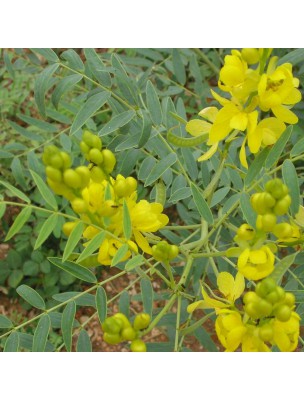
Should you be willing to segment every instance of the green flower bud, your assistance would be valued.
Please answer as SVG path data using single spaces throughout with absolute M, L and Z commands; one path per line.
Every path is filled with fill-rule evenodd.
M 89 161 L 90 161 L 97 165 L 101 165 L 103 162 L 103 156 L 100 150 L 96 149 L 97 148 L 92 148 L 89 152 Z
M 137 335 L 135 330 L 131 327 L 126 327 L 128 328 L 124 328 L 121 333 L 121 336 L 123 340 L 131 341 L 135 339 Z
M 273 230 L 274 235 L 281 239 L 291 237 L 293 232 L 292 226 L 288 223 L 278 223 L 280 224 L 276 224 Z
M 95 135 L 91 132 L 88 130 L 84 130 L 82 137 L 83 142 L 90 148 L 93 148 L 94 146 L 95 138 L 94 140 Z
M 290 205 L 291 203 L 291 198 L 288 194 L 284 196 L 284 197 L 277 201 L 276 205 L 275 205 L 273 210 L 275 214 L 279 216 L 283 215 L 287 213 Z
M 105 170 L 107 173 L 111 173 L 115 167 L 116 161 L 115 155 L 110 150 L 106 149 L 105 149 L 101 151 L 101 152 L 103 156 L 103 166 Z
M 104 341 L 109 344 L 116 345 L 114 344 L 119 344 L 122 340 L 121 341 L 121 336 L 119 334 L 115 334 L 106 332 L 104 332 L 103 337 Z
M 272 309 L 273 308 L 272 304 L 267 301 L 263 299 L 261 299 L 257 304 L 257 309 L 259 312 L 261 317 L 265 317 L 271 315 Z
M 123 322 L 120 320 L 115 319 L 113 315 L 112 317 L 110 317 L 106 318 L 102 325 L 102 330 L 105 332 L 113 334 L 119 334 L 123 328 Z
M 59 152 L 58 154 L 56 154 L 51 157 L 50 158 L 50 165 L 55 168 L 57 169 L 61 169 L 63 167 L 64 163 L 62 158 Z
M 80 144 L 80 148 L 83 154 L 85 155 L 89 153 L 90 147 L 83 141 L 81 141 Z
M 91 178 L 92 180 L 97 183 L 101 183 L 102 181 L 106 179 L 106 175 L 105 174 L 101 168 L 97 166 L 95 166 L 90 170 Z
M 255 231 L 250 225 L 246 224 L 242 224 L 238 229 L 237 231 L 237 235 L 239 239 L 249 241 L 253 239 L 255 235 Z
M 63 174 L 63 180 L 66 185 L 71 188 L 76 189 L 81 187 L 82 183 L 81 178 L 74 169 L 66 169 Z
M 90 181 L 91 175 L 91 173 L 88 167 L 86 166 L 80 166 L 76 168 L 75 171 L 81 178 L 81 183 L 82 181 L 81 188 L 82 188 L 86 187 Z
M 276 224 L 277 218 L 275 214 L 269 213 L 271 214 L 264 214 L 261 219 L 261 223 L 263 228 L 263 231 L 267 232 L 271 232 Z
M 284 301 L 286 305 L 287 304 L 292 309 L 295 304 L 295 295 L 294 297 L 293 293 L 287 292 L 285 293 L 285 297 Z
M 243 48 L 241 51 L 242 58 L 249 64 L 255 64 L 258 62 L 259 62 L 260 57 L 259 50 L 255 48 Z
M 70 168 L 72 164 L 72 161 L 70 155 L 63 151 L 61 151 L 60 154 L 61 157 L 63 162 L 63 168 L 64 170 Z
M 136 339 L 131 342 L 130 348 L 132 352 L 146 352 L 147 350 L 146 345 L 143 341 L 139 339 Z
M 127 317 L 124 314 L 120 313 L 116 313 L 113 317 L 114 319 L 122 322 L 123 329 L 124 328 L 132 327 L 131 326 L 131 324 Z
M 260 301 L 260 297 L 254 292 L 252 291 L 250 291 L 246 293 L 243 298 L 243 303 L 246 304 L 252 303 Z
M 48 165 L 47 167 L 46 165 L 46 173 L 47 177 L 51 179 L 52 181 L 57 182 L 62 182 L 62 174 L 60 170 Z
M 128 187 L 125 181 L 126 180 L 120 179 L 122 180 L 116 180 L 115 184 L 114 185 L 114 191 L 117 196 L 122 198 L 126 196 L 128 191 Z
M 135 330 L 140 330 L 145 329 L 149 326 L 151 319 L 150 315 L 146 313 L 142 313 L 137 315 L 136 316 L 133 323 L 133 325 Z
M 290 319 L 291 315 L 291 309 L 285 304 L 277 306 L 274 310 L 275 316 L 278 320 L 282 322 L 286 322 Z

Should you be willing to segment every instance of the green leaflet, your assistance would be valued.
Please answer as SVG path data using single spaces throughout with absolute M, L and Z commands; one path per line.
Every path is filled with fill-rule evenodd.
M 5 241 L 9 240 L 10 239 L 16 234 L 17 234 L 30 217 L 30 216 L 32 212 L 32 208 L 30 207 L 25 207 L 18 215 L 9 230 L 6 236 Z
M 103 91 L 89 97 L 87 101 L 83 105 L 78 112 L 72 125 L 70 133 L 72 135 L 76 133 L 88 120 L 91 117 L 107 102 L 111 95 L 108 91 Z
M 57 211 L 57 203 L 55 198 L 53 194 L 49 188 L 40 176 L 35 172 L 31 170 L 30 171 L 30 172 L 34 180 L 41 195 L 48 205 L 50 205 L 53 209 Z
M 46 306 L 44 301 L 42 297 L 35 290 L 30 287 L 26 285 L 20 285 L 16 290 L 17 293 L 26 301 L 31 305 L 36 308 L 44 310 L 46 309 Z
M 101 286 L 96 290 L 95 300 L 97 312 L 100 323 L 103 323 L 107 316 L 107 296 L 105 291 L 103 287 Z

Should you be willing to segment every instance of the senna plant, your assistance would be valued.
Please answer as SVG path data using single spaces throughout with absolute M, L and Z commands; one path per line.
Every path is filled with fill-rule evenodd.
M 300 330 L 303 311 L 303 240 L 304 212 L 300 188 L 303 181 L 302 97 L 299 78 L 304 67 L 304 51 L 271 49 L 214 50 L 184 49 L 138 49 L 104 52 L 87 49 L 80 53 L 73 50 L 32 49 L 16 55 L 5 51 L 5 67 L 12 80 L 19 69 L 35 71 L 34 96 L 40 117 L 17 115 L 26 127 L 6 118 L 2 158 L 11 161 L 12 176 L 5 168 L 0 183 L 3 189 L 0 204 L 1 217 L 12 206 L 21 209 L 6 233 L 6 240 L 17 238 L 29 226 L 34 250 L 43 249 L 51 240 L 52 252 L 47 250 L 47 261 L 55 271 L 71 276 L 79 285 L 77 291 L 64 291 L 54 282 L 51 298 L 38 286 L 17 279 L 15 292 L 28 304 L 37 310 L 34 317 L 20 324 L 0 314 L 0 344 L 4 351 L 92 351 L 92 343 L 87 329 L 94 318 L 98 318 L 104 341 L 115 350 L 125 346 L 133 352 L 156 351 L 188 351 L 197 340 L 204 351 L 293 351 L 302 349 Z M 114 295 L 107 292 L 107 284 L 124 278 L 128 286 Z M 83 323 L 78 320 L 77 311 L 81 307 L 94 309 Z M 162 332 L 167 340 L 158 343 L 153 337 L 153 332 Z M 9 140 L 12 131 L 20 140 L 17 144 Z M 60 337 L 59 344 L 51 338 L 55 331 Z M 209 83 L 215 77 L 218 86 L 211 89 Z

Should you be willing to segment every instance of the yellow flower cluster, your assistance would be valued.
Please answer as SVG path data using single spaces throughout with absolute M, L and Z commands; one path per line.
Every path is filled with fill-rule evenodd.
M 270 57 L 271 50 L 267 49 L 242 49 L 241 51 L 233 50 L 225 58 L 224 65 L 220 71 L 218 86 L 221 90 L 230 95 L 230 99 L 222 96 L 211 90 L 214 98 L 223 108 L 211 107 L 204 108 L 198 115 L 204 119 L 195 119 L 187 123 L 186 128 L 187 132 L 194 136 L 209 133 L 209 139 L 207 143 L 211 148 L 197 160 L 202 161 L 209 159 L 216 151 L 220 141 L 233 139 L 239 131 L 246 133 L 240 151 L 240 162 L 247 169 L 246 146 L 247 142 L 251 153 L 257 153 L 261 147 L 273 145 L 285 130 L 287 124 L 294 124 L 298 123 L 298 117 L 289 109 L 301 100 L 301 94 L 298 88 L 299 80 L 293 76 L 291 63 L 286 63 L 278 66 L 278 57 Z M 266 71 L 264 70 L 268 60 L 268 65 Z
M 280 287 L 276 285 L 272 279 L 268 278 L 258 284 L 256 288 L 255 292 L 248 292 L 244 295 L 243 300 L 244 305 L 240 311 L 235 304 L 236 300 L 240 298 L 245 289 L 245 284 L 244 277 L 238 272 L 234 280 L 232 275 L 227 272 L 220 272 L 217 278 L 217 283 L 219 290 L 222 294 L 224 298 L 220 298 L 214 295 L 217 299 L 209 297 L 205 290 L 202 289 L 203 300 L 198 301 L 188 306 L 187 310 L 190 314 L 196 309 L 215 309 L 217 316 L 215 327 L 218 338 L 227 351 L 235 351 L 240 347 L 243 352 L 266 352 L 271 351 L 270 347 L 276 345 L 281 352 L 293 351 L 297 348 L 300 331 L 299 323 L 300 319 L 298 314 L 293 311 L 295 307 L 295 297 L 290 293 L 285 291 Z
M 106 236 L 99 249 L 98 260 L 102 265 L 110 265 L 119 248 L 124 244 L 128 244 L 128 250 L 121 259 L 122 262 L 131 257 L 132 252 L 137 253 L 139 247 L 144 253 L 152 254 L 152 249 L 145 234 L 153 233 L 167 225 L 169 219 L 163 212 L 163 206 L 158 203 L 150 203 L 145 200 L 137 201 L 137 180 L 131 176 L 126 178 L 119 174 L 114 180 L 109 174 L 113 171 L 116 161 L 114 154 L 110 150 L 102 149 L 101 139 L 86 130 L 81 143 L 81 148 L 85 156 L 90 163 L 88 166 L 80 166 L 75 169 L 71 169 L 71 159 L 65 152 L 61 152 L 55 146 L 47 147 L 43 156 L 43 160 L 46 165 L 47 182 L 56 194 L 62 195 L 69 200 L 73 209 L 87 225 L 83 232 L 83 238 L 90 240 L 103 230 L 107 232 Z M 127 209 L 131 232 L 127 240 L 125 236 L 123 220 L 125 213 Z M 63 227 L 63 231 L 68 237 L 76 225 L 76 222 L 66 222 Z
M 238 257 L 237 265 L 238 269 L 247 279 L 258 280 L 265 278 L 273 272 L 275 259 L 274 253 L 277 249 L 276 245 L 283 246 L 296 244 L 301 237 L 301 230 L 292 220 L 290 224 L 281 219 L 281 222 L 277 223 L 277 216 L 281 217 L 288 212 L 291 201 L 287 186 L 283 184 L 280 179 L 274 179 L 267 182 L 265 186 L 265 192 L 254 193 L 251 197 L 251 204 L 253 208 L 257 213 L 256 225 L 256 229 L 247 224 L 242 224 L 238 229 L 234 241 L 238 244 L 238 248 L 232 247 L 225 252 L 228 257 Z M 269 232 L 277 237 L 276 244 L 268 241 L 265 245 Z

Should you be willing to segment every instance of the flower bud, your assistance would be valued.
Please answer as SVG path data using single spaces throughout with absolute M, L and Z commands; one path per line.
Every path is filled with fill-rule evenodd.
M 147 350 L 146 345 L 143 341 L 139 339 L 132 340 L 130 348 L 132 352 L 146 352 Z
M 284 197 L 277 201 L 276 205 L 275 205 L 273 210 L 275 214 L 279 216 L 283 215 L 287 213 L 290 205 L 291 203 L 291 198 L 288 194 L 284 196 Z
M 114 344 L 119 344 L 122 340 L 121 341 L 121 336 L 119 334 L 115 334 L 106 332 L 104 332 L 103 337 L 104 341 L 109 344 L 116 345 Z
M 77 213 L 79 214 L 84 213 L 87 211 L 87 205 L 85 201 L 83 199 L 79 198 L 76 198 L 71 201 L 71 203 L 72 209 Z
M 293 232 L 292 226 L 288 223 L 278 223 L 280 224 L 276 224 L 273 230 L 274 235 L 281 239 L 291 237 Z
M 63 174 L 63 180 L 66 185 L 71 188 L 76 189 L 81 187 L 82 181 L 81 183 L 81 178 L 74 169 L 66 169 Z
M 260 57 L 258 49 L 254 48 L 243 48 L 241 51 L 242 58 L 250 65 L 251 64 L 255 64 L 258 62 L 259 62 Z
M 112 317 L 116 320 L 118 320 L 122 322 L 123 329 L 124 328 L 132 327 L 131 326 L 131 324 L 127 317 L 122 313 L 117 313 Z
M 242 224 L 238 229 L 237 231 L 237 235 L 239 239 L 248 241 L 253 239 L 255 235 L 255 231 L 250 225 L 246 224 Z
M 108 150 L 109 149 L 105 149 L 101 151 L 101 152 L 103 156 L 103 166 L 105 170 L 107 173 L 111 173 L 113 170 L 115 166 L 116 162 L 116 158 L 112 151 Z
M 91 177 L 91 173 L 88 167 L 86 166 L 80 166 L 76 168 L 75 171 L 81 178 L 81 188 L 83 188 L 87 186 L 89 182 Z
M 52 181 L 57 182 L 62 182 L 62 174 L 60 170 L 48 165 L 47 167 L 46 165 L 46 173 L 47 177 L 51 179 Z
M 60 153 L 53 155 L 50 159 L 50 165 L 55 168 L 57 169 L 61 169 L 63 167 L 64 163 L 62 158 L 60 154 Z
M 64 170 L 70 168 L 72 163 L 72 161 L 70 155 L 63 151 L 61 151 L 60 154 L 61 157 L 63 162 L 63 168 Z
M 271 232 L 276 224 L 277 218 L 275 214 L 269 213 L 270 214 L 266 214 L 262 215 L 261 222 L 262 227 L 264 232 Z
M 145 329 L 149 326 L 151 319 L 150 315 L 146 313 L 142 313 L 137 315 L 136 316 L 133 323 L 133 325 L 135 330 L 140 330 Z
M 131 327 L 126 327 L 128 328 L 124 328 L 121 333 L 121 336 L 123 340 L 131 341 L 135 339 L 136 337 L 136 331 Z
M 97 148 L 92 148 L 89 152 L 89 161 L 90 161 L 97 165 L 101 165 L 103 162 L 103 156 L 100 150 L 96 149 Z
M 74 228 L 76 224 L 76 222 L 68 222 L 64 223 L 64 224 L 62 228 L 63 232 L 66 236 L 69 236 Z
M 286 322 L 290 319 L 291 315 L 291 310 L 289 306 L 285 304 L 277 306 L 274 310 L 275 316 L 278 320 L 282 322 Z
M 101 168 L 97 166 L 95 166 L 90 170 L 91 178 L 95 183 L 100 183 L 107 178 L 105 174 Z

